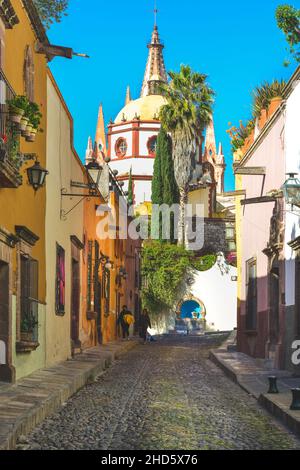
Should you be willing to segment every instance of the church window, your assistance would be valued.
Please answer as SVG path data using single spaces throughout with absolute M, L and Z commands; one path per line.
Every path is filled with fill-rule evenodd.
M 118 139 L 118 140 L 116 144 L 116 153 L 118 157 L 122 157 L 126 155 L 128 147 L 127 144 L 126 140 L 123 138 Z
M 157 148 L 157 138 L 155 135 L 148 140 L 148 145 L 147 143 L 149 154 L 152 156 L 156 154 Z

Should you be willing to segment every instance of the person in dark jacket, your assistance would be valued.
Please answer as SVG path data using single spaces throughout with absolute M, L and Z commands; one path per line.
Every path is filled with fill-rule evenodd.
M 118 322 L 117 320 L 118 325 L 121 325 L 123 339 L 129 339 L 129 335 L 130 335 L 129 331 L 131 323 L 131 321 L 128 321 L 128 317 L 133 319 L 133 315 L 132 314 L 128 309 L 126 305 L 124 305 L 118 317 Z
M 144 345 L 146 342 L 147 336 L 147 332 L 148 328 L 151 328 L 151 322 L 148 311 L 147 309 L 143 309 L 140 321 L 140 336 L 144 341 Z

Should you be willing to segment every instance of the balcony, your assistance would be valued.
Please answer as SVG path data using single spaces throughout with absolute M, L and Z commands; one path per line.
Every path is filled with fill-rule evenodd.
M 22 178 L 20 174 L 20 169 L 23 163 L 27 159 L 20 151 L 20 131 L 14 123 L 9 120 L 9 115 L 7 102 L 15 96 L 15 93 L 1 69 L 0 72 L 0 188 L 18 188 L 22 183 Z

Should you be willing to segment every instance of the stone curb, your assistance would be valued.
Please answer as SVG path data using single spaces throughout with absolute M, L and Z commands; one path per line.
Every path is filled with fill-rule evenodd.
M 38 371 L 19 381 L 10 387 L 4 387 L 2 391 L 0 386 L 0 450 L 14 450 L 19 437 L 28 434 L 49 415 L 59 410 L 67 400 L 87 384 L 91 383 L 107 369 L 119 358 L 137 345 L 138 341 L 132 340 L 127 343 L 114 343 L 86 350 L 75 358 L 52 367 Z
M 300 411 L 291 411 L 289 407 L 291 402 L 291 394 L 287 393 L 287 392 L 276 395 L 270 395 L 261 393 L 257 393 L 245 382 L 245 376 L 236 373 L 233 367 L 220 357 L 218 356 L 226 351 L 225 346 L 224 344 L 220 349 L 218 355 L 218 350 L 210 351 L 210 360 L 221 369 L 225 374 L 228 377 L 234 382 L 238 384 L 242 389 L 257 400 L 259 404 L 265 408 L 265 409 L 282 422 L 294 433 L 300 436 Z

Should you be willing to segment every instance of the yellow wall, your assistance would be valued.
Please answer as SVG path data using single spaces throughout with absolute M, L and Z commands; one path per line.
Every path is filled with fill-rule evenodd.
M 23 178 L 23 184 L 17 189 L 0 189 L 0 225 L 11 233 L 15 233 L 15 225 L 21 225 L 25 226 L 39 237 L 39 240 L 32 249 L 31 256 L 39 262 L 39 288 L 38 295 L 40 303 L 39 308 L 39 336 L 40 346 L 36 351 L 29 354 L 16 354 L 17 324 L 16 317 L 17 313 L 16 304 L 18 270 L 16 252 L 16 248 L 12 257 L 13 261 L 12 310 L 12 342 L 11 346 L 12 356 L 12 362 L 16 369 L 16 377 L 20 378 L 45 365 L 45 326 L 44 322 L 46 281 L 45 272 L 45 219 L 46 197 L 45 188 L 41 189 L 36 193 L 27 183 L 26 167 L 34 165 L 32 160 L 22 166 L 21 171 Z M 18 0 L 11 0 L 14 9 L 21 23 L 16 25 L 10 30 L 5 30 L 4 38 L 5 48 L 4 58 L 2 62 L 3 71 L 10 85 L 16 94 L 24 95 L 24 68 L 25 50 L 28 45 L 32 47 L 34 62 L 34 101 L 38 104 L 43 115 L 41 125 L 45 132 L 38 134 L 34 143 L 28 143 L 21 136 L 21 152 L 36 154 L 42 166 L 46 167 L 46 116 L 47 112 L 46 89 L 46 56 L 34 53 L 34 46 L 37 39 L 22 2 Z
M 83 210 L 84 206 L 82 201 L 65 219 L 61 215 L 61 209 L 68 212 L 81 198 L 61 197 L 61 189 L 66 188 L 69 193 L 82 193 L 83 191 L 70 186 L 70 181 L 84 182 L 82 166 L 72 149 L 72 124 L 70 115 L 49 72 L 47 82 L 48 103 L 47 144 L 47 167 L 49 171 L 46 190 L 47 201 L 46 208 L 46 252 L 47 286 L 46 327 L 46 360 L 48 365 L 67 359 L 71 354 L 71 261 L 71 242 L 70 237 L 74 235 L 83 242 Z M 56 250 L 56 242 L 65 250 L 66 285 L 65 290 L 65 316 L 57 316 L 55 309 Z
M 13 348 L 13 364 L 16 369 L 16 380 L 28 375 L 35 371 L 44 367 L 45 365 L 45 305 L 39 305 L 38 313 L 39 329 L 39 335 L 38 339 L 40 346 L 34 351 L 29 354 L 17 354 L 14 346 Z M 13 344 L 16 344 L 16 298 L 17 297 L 13 296 L 12 303 L 12 323 L 13 327 L 12 334 L 12 338 Z
M 203 189 L 198 189 L 189 193 L 188 199 L 188 203 L 193 205 L 192 211 L 194 216 L 196 213 L 196 204 L 203 204 L 204 210 L 204 217 L 209 217 L 209 188 L 205 188 Z
M 35 194 L 33 188 L 27 184 L 26 168 L 33 165 L 32 160 L 22 166 L 23 185 L 16 189 L 0 189 L 0 225 L 14 234 L 15 225 L 24 225 L 40 237 L 32 252 L 32 256 L 39 261 L 39 300 L 45 302 L 45 229 L 44 225 L 45 203 L 45 189 L 41 189 Z M 12 30 L 5 30 L 5 45 L 4 72 L 14 91 L 18 94 L 24 94 L 24 67 L 25 49 L 27 45 L 32 45 L 33 51 L 36 38 L 29 20 L 20 0 L 12 0 L 12 4 L 20 21 Z M 35 78 L 34 82 L 35 100 L 39 105 L 43 115 L 41 128 L 46 129 L 46 114 L 47 110 L 46 95 L 46 59 L 44 55 L 34 53 Z M 37 134 L 36 143 L 28 143 L 21 137 L 21 151 L 25 153 L 36 153 L 42 166 L 46 166 L 46 132 Z

